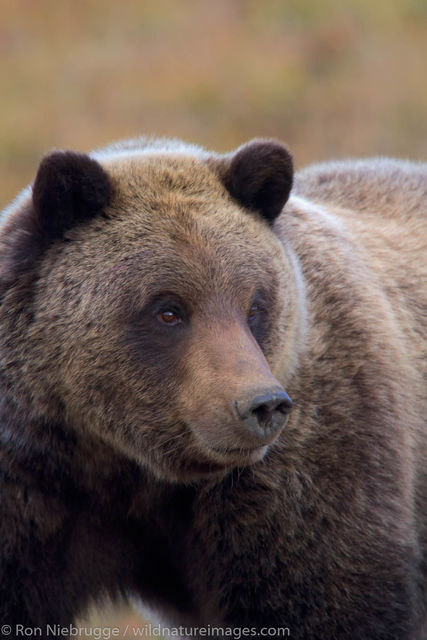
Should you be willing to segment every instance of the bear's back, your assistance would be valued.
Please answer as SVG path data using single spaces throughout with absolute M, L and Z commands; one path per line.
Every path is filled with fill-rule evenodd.
M 311 249 L 311 254 L 319 247 L 324 270 L 329 270 L 333 255 L 342 254 L 342 263 L 356 259 L 359 263 L 356 275 L 360 280 L 360 286 L 367 286 L 386 300 L 394 326 L 399 326 L 402 337 L 417 364 L 417 368 L 427 384 L 427 354 L 425 350 L 425 336 L 427 332 L 427 266 L 425 260 L 427 253 L 427 164 L 383 158 L 331 162 L 308 167 L 296 173 L 291 201 L 298 210 L 305 212 L 304 222 L 298 233 L 302 236 L 307 223 L 313 234 L 313 228 L 318 227 L 318 236 Z M 368 268 L 366 273 L 361 272 L 363 264 Z M 348 273 L 356 268 L 348 264 Z
M 309 166 L 296 173 L 294 183 L 294 194 L 312 201 L 365 213 L 378 213 L 384 216 L 405 219 L 415 216 L 425 219 L 427 194 L 427 164 L 378 157 L 370 159 L 335 161 Z

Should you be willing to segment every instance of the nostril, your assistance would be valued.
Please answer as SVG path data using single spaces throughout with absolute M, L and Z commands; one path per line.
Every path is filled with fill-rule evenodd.
M 250 405 L 250 410 L 252 413 L 259 412 L 259 416 L 264 416 L 267 412 L 271 414 L 275 411 L 278 411 L 284 414 L 288 414 L 293 408 L 293 403 L 285 391 L 279 391 L 277 392 L 270 392 L 254 398 L 253 399 Z
M 266 437 L 276 432 L 284 426 L 288 415 L 292 409 L 293 403 L 285 391 L 281 390 L 264 393 L 251 398 L 248 402 L 236 402 L 235 405 L 239 416 L 250 431 L 260 437 Z
M 286 415 L 290 413 L 291 412 L 293 408 L 293 404 L 290 398 L 289 397 L 287 402 L 282 402 L 274 409 Z
M 262 404 L 255 408 L 250 412 L 255 416 L 260 426 L 266 427 L 271 421 L 273 414 L 273 410 L 269 408 L 266 404 Z

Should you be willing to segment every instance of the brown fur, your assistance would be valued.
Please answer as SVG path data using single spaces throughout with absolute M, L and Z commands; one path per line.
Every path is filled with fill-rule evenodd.
M 0 620 L 10 625 L 70 624 L 94 598 L 132 593 L 177 623 L 290 628 L 292 637 L 304 639 L 422 639 L 427 571 L 426 359 L 427 290 L 425 216 L 426 166 L 384 161 L 314 167 L 297 174 L 293 193 L 280 216 L 292 182 L 292 163 L 284 146 L 272 141 L 255 141 L 224 157 L 173 142 L 139 141 L 86 156 L 51 156 L 41 165 L 33 190 L 8 211 L 0 234 L 2 260 L 0 480 Z M 266 390 L 284 389 L 289 393 L 295 407 L 285 427 L 259 441 L 240 419 L 235 406 Z M 181 321 L 172 327 L 162 325 L 162 312 L 172 309 Z

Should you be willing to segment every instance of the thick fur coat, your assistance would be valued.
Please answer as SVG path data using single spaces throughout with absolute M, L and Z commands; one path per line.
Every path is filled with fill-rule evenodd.
M 288 627 L 292 638 L 303 640 L 420 640 L 425 637 L 427 559 L 427 351 L 427 166 L 383 159 L 318 165 L 294 174 L 287 148 L 272 140 L 256 140 L 223 157 L 176 141 L 140 139 L 86 155 L 56 151 L 42 161 L 34 183 L 3 214 L 0 231 L 0 623 L 11 625 L 13 639 L 17 623 L 30 628 L 73 623 L 93 600 L 130 594 L 155 609 L 173 624 L 233 627 Z

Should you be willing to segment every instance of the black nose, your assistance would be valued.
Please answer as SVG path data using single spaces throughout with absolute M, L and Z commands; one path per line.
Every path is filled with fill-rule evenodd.
M 292 401 L 283 389 L 278 391 L 270 391 L 259 395 L 253 396 L 248 400 L 236 402 L 237 413 L 251 433 L 261 439 L 267 439 L 280 430 L 286 422 L 289 414 L 293 407 Z

